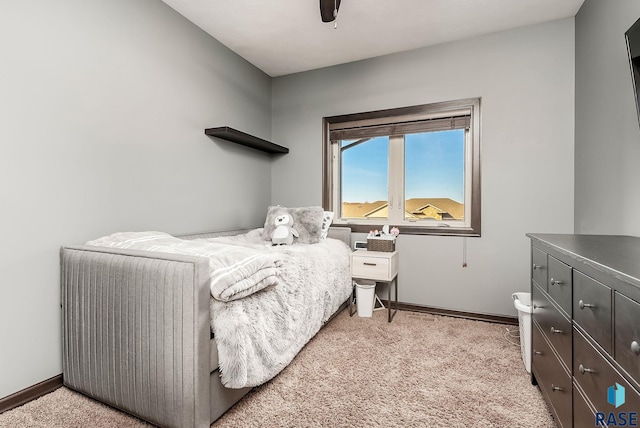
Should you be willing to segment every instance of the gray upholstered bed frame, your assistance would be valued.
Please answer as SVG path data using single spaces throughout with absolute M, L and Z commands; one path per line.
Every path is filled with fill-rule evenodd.
M 207 427 L 252 389 L 228 389 L 221 384 L 218 371 L 217 350 L 210 328 L 210 290 L 208 284 L 208 261 L 204 258 L 140 251 L 84 246 L 61 247 L 63 370 L 64 385 L 100 401 L 160 426 L 171 427 Z M 332 228 L 328 236 L 350 244 L 350 228 Z M 180 236 L 189 239 L 239 234 L 252 229 Z

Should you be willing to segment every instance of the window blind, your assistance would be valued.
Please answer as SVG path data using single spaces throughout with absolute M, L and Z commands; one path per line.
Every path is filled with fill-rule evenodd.
M 470 128 L 471 118 L 471 114 L 456 115 L 456 116 L 391 123 L 374 123 L 358 126 L 354 122 L 346 123 L 334 123 L 329 125 L 329 136 L 331 141 L 355 139 L 371 137 L 401 135 L 414 133 L 439 131 Z

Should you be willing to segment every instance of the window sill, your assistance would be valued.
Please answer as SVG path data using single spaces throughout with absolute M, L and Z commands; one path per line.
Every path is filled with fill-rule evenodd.
M 481 235 L 479 231 L 472 228 L 437 227 L 411 226 L 399 226 L 401 236 L 402 235 L 422 235 L 445 236 L 455 236 L 476 237 L 480 237 Z M 338 227 L 342 226 L 351 228 L 352 232 L 361 233 L 368 233 L 372 230 L 381 230 L 384 224 L 357 224 L 346 222 L 335 222 L 331 225 Z

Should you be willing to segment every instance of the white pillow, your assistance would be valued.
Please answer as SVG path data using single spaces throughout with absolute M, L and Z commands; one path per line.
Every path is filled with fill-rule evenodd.
M 321 231 L 321 239 L 326 239 L 328 234 L 329 228 L 331 224 L 334 217 L 334 212 L 328 211 L 324 211 L 322 224 Z

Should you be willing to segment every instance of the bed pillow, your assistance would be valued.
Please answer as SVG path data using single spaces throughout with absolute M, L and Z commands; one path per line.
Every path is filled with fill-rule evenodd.
M 293 219 L 293 227 L 299 233 L 299 237 L 293 242 L 309 244 L 317 243 L 321 240 L 324 211 L 322 207 L 307 207 L 289 208 L 281 206 L 270 206 L 268 209 L 262 236 L 263 240 L 270 240 L 275 227 L 274 221 L 277 216 L 285 213 L 290 215 Z
M 329 229 L 331 224 L 334 217 L 334 212 L 330 211 L 324 211 L 323 215 L 323 219 L 321 231 L 321 239 L 327 239 Z

